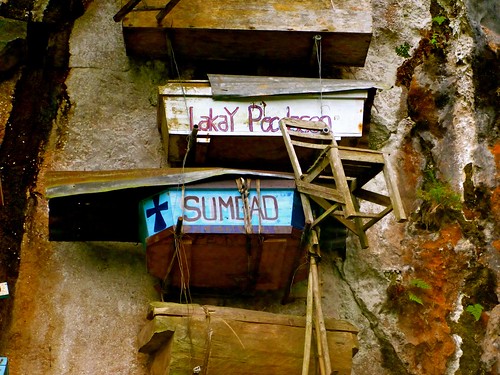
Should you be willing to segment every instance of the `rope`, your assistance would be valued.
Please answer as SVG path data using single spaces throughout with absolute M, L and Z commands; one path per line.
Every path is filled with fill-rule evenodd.
M 258 232 L 259 236 L 261 235 L 262 219 L 261 211 L 262 207 L 261 200 L 261 190 L 260 179 L 257 179 L 256 181 L 256 185 L 258 200 L 258 206 L 259 210 L 258 219 L 259 224 L 258 225 Z
M 315 48 L 316 52 L 316 56 L 318 64 L 318 71 L 320 90 L 320 108 L 321 114 L 323 117 L 323 97 L 322 76 L 322 60 L 321 62 L 322 54 L 322 45 L 321 41 L 322 39 L 321 35 L 315 35 L 314 38 Z
M 251 181 L 250 179 L 245 180 L 245 179 L 241 177 L 238 179 L 236 179 L 237 188 L 241 195 L 243 202 L 244 220 L 245 230 L 247 235 L 252 233 L 252 227 L 251 218 L 252 214 L 251 212 L 248 198 Z

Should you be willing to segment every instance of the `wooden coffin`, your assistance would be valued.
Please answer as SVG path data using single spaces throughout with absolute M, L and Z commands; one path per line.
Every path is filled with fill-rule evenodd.
M 186 165 L 207 166 L 218 166 L 274 170 L 289 170 L 290 164 L 279 127 L 279 121 L 284 117 L 315 121 L 323 121 L 328 129 L 333 131 L 337 138 L 362 136 L 367 100 L 376 84 L 374 82 L 339 80 L 323 80 L 299 78 L 258 77 L 242 76 L 224 76 L 212 75 L 209 81 L 172 81 L 159 88 L 159 101 L 158 124 L 162 136 L 164 149 L 170 166 L 179 166 L 185 161 Z M 187 136 L 192 134 L 194 128 L 197 132 L 197 140 L 189 152 L 188 158 L 184 159 L 188 145 Z
M 46 196 L 49 201 L 49 237 L 51 241 L 106 241 L 139 242 L 145 240 L 139 236 L 139 221 L 138 208 L 141 201 L 168 188 L 207 180 L 214 180 L 240 177 L 259 178 L 289 179 L 293 180 L 293 176 L 284 173 L 222 168 L 158 168 L 152 169 L 85 171 L 48 171 L 45 175 Z
M 275 375 L 301 374 L 305 333 L 305 318 L 303 317 L 224 307 L 192 305 L 182 305 L 170 303 L 153 303 L 148 314 L 149 321 L 139 334 L 138 344 L 141 352 L 152 355 L 151 375 L 191 375 L 199 369 L 202 374 Z M 325 320 L 333 373 L 339 375 L 351 375 L 352 358 L 358 349 L 357 329 L 348 322 L 330 319 Z M 313 344 L 309 374 L 318 374 L 315 349 Z
M 140 4 L 123 19 L 123 35 L 128 54 L 157 58 L 172 56 L 172 50 L 179 66 L 188 63 L 194 63 L 219 65 L 239 63 L 245 65 L 263 64 L 276 67 L 295 66 L 316 66 L 315 36 L 321 36 L 322 62 L 324 66 L 334 65 L 363 66 L 371 39 L 372 31 L 371 2 L 367 0 L 359 0 L 354 4 L 344 0 L 326 1 L 285 0 L 181 0 L 160 23 L 156 17 L 169 1 L 163 0 L 149 0 Z
M 244 203 L 235 181 L 216 182 L 186 186 L 184 192 L 178 188 L 171 188 L 142 201 L 140 207 L 141 237 L 145 243 L 148 269 L 151 274 L 167 282 L 170 287 L 189 285 L 192 290 L 216 290 L 229 292 L 282 289 L 289 284 L 291 276 L 304 256 L 299 245 L 304 221 L 302 207 L 294 189 L 294 181 L 262 180 L 257 191 L 257 180 L 250 184 L 248 199 L 251 227 L 245 226 Z M 177 229 L 178 217 L 182 217 L 182 228 Z M 305 275 L 300 271 L 295 281 L 300 281 Z

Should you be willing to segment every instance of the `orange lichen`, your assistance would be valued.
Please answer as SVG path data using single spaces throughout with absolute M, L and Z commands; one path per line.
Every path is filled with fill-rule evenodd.
M 454 249 L 463 235 L 459 224 L 454 224 L 443 227 L 438 238 L 416 239 L 407 245 L 410 255 L 406 261 L 413 266 L 414 270 L 411 274 L 405 275 L 407 285 L 411 279 L 421 279 L 431 286 L 431 289 L 412 290 L 422 299 L 422 306 L 411 301 L 407 302 L 399 317 L 400 330 L 405 333 L 406 339 L 411 345 L 405 347 L 405 356 L 411 360 L 413 366 L 420 366 L 424 374 L 441 374 L 445 372 L 448 359 L 455 352 L 455 343 L 450 335 L 451 329 L 446 319 L 452 309 L 462 282 L 464 265 L 467 261 L 467 254 L 457 253 Z
M 439 126 L 439 115 L 437 106 L 435 100 L 436 93 L 428 86 L 422 86 L 415 76 L 411 81 L 408 93 L 408 108 L 410 116 L 417 124 L 426 128 L 435 136 L 441 138 L 443 135 L 443 131 Z

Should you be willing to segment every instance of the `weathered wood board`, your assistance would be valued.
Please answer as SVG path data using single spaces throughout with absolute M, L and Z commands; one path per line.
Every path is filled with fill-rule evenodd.
M 171 55 L 172 49 L 178 62 L 193 62 L 208 63 L 212 61 L 224 62 L 263 63 L 270 65 L 282 64 L 282 66 L 301 65 L 313 65 L 316 61 L 314 46 L 314 36 L 321 35 L 322 65 L 340 65 L 363 66 L 371 39 L 372 29 L 371 2 L 367 0 L 359 0 L 355 4 L 345 0 L 323 1 L 290 0 L 181 0 L 159 24 L 155 16 L 167 5 L 167 0 L 151 0 L 140 4 L 123 19 L 123 33 L 128 54 L 159 58 Z
M 306 267 L 298 268 L 306 259 L 306 253 L 300 248 L 301 231 L 293 228 L 290 234 L 254 234 L 248 236 L 244 234 L 185 234 L 176 245 L 174 238 L 174 228 L 169 228 L 146 239 L 146 260 L 149 273 L 163 280 L 165 285 L 175 291 L 184 286 L 189 286 L 192 291 L 201 292 L 211 292 L 219 294 L 238 293 L 251 293 L 257 290 L 279 290 L 288 286 L 291 281 L 291 276 L 295 273 L 294 282 L 299 282 L 305 279 L 307 271 Z
M 153 303 L 148 316 L 150 320 L 139 334 L 138 344 L 141 352 L 149 353 L 153 358 L 151 374 L 192 375 L 194 367 L 200 366 L 204 374 L 277 375 L 299 374 L 301 369 L 305 334 L 305 317 L 278 314 L 234 308 L 166 303 Z M 344 321 L 326 319 L 326 327 L 333 372 L 340 375 L 351 374 L 352 358 L 358 349 L 357 328 Z M 312 353 L 310 365 L 310 374 L 317 374 L 316 353 Z
M 159 88 L 159 100 L 158 123 L 168 161 L 171 166 L 178 166 L 185 162 L 189 165 L 217 166 L 221 165 L 233 167 L 283 170 L 289 163 L 278 122 L 285 117 L 313 121 L 324 121 L 327 129 L 332 131 L 338 139 L 345 137 L 362 137 L 368 100 L 377 84 L 375 83 L 353 81 L 340 83 L 336 80 L 319 80 L 299 78 L 288 78 L 288 91 L 285 86 L 287 80 L 274 77 L 222 76 L 211 76 L 218 97 L 214 97 L 212 87 L 208 81 L 171 81 Z M 188 146 L 186 138 L 196 128 L 197 140 L 190 152 L 189 158 L 184 159 Z M 237 89 L 237 82 L 247 89 Z

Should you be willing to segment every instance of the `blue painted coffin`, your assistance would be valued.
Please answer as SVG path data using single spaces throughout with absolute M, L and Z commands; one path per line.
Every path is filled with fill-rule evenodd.
M 140 220 L 140 237 L 143 241 L 149 237 L 168 228 L 175 226 L 179 217 L 183 218 L 183 233 L 246 234 L 244 223 L 245 218 L 244 201 L 238 189 L 235 181 L 225 181 L 185 186 L 184 191 L 181 187 L 170 188 L 160 193 L 141 201 L 139 210 Z M 293 228 L 302 229 L 304 224 L 303 212 L 300 200 L 293 181 L 283 180 L 262 180 L 258 191 L 254 180 L 250 185 L 248 201 L 252 227 L 252 233 L 290 234 Z
M 0 357 L 0 375 L 7 375 L 9 374 L 8 365 L 8 361 L 7 357 Z
M 139 206 L 141 238 L 146 248 L 146 260 L 149 273 L 161 279 L 171 292 L 188 284 L 192 290 L 204 291 L 209 290 L 225 291 L 231 294 L 259 290 L 275 290 L 285 288 L 294 281 L 298 282 L 305 277 L 298 269 L 301 264 L 305 264 L 305 253 L 300 244 L 304 221 L 302 206 L 293 180 L 261 180 L 259 192 L 256 188 L 256 181 L 251 182 L 248 197 L 248 204 L 252 227 L 251 233 L 246 232 L 244 202 L 234 180 L 185 186 L 184 193 L 182 188 L 171 188 L 142 201 Z M 183 218 L 182 235 L 176 239 L 174 234 L 179 216 Z

